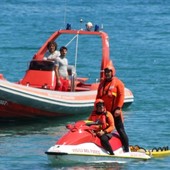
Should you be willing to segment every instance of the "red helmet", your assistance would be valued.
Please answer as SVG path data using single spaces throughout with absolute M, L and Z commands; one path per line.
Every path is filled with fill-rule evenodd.
M 101 99 L 96 99 L 95 103 L 94 104 L 94 109 L 97 110 L 97 107 L 100 106 L 104 106 L 104 110 L 103 108 L 102 112 L 99 112 L 100 114 L 106 111 L 106 109 L 104 105 L 104 101 Z
M 104 101 L 101 99 L 96 99 L 95 103 L 94 104 L 95 110 L 97 106 L 98 105 L 103 105 L 104 107 Z
M 112 75 L 113 77 L 116 73 L 116 71 L 113 65 L 111 59 L 110 61 L 106 67 L 105 66 L 104 70 L 111 70 L 112 71 Z
M 95 106 L 100 103 L 104 105 L 104 101 L 101 99 L 96 99 L 95 104 Z

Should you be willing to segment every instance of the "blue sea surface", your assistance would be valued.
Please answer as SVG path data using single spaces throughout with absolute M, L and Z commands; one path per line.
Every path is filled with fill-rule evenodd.
M 114 0 L 110 1 L 80 0 L 75 1 L 67 0 L 1 0 L 0 9 L 0 72 L 7 80 L 16 82 L 23 77 L 28 67 L 29 62 L 41 46 L 52 33 L 57 30 L 65 27 L 66 23 L 72 24 L 72 27 L 78 29 L 84 26 L 87 21 L 103 26 L 103 30 L 108 33 L 110 42 L 110 54 L 116 69 L 116 74 L 134 94 L 135 101 L 128 109 L 124 110 L 125 126 L 131 145 L 138 145 L 148 149 L 155 147 L 170 146 L 170 46 L 170 0 Z M 170 157 L 156 158 L 146 161 L 128 161 L 125 163 L 109 163 L 89 164 L 54 166 L 49 163 L 47 157 L 44 152 L 58 140 L 66 131 L 65 125 L 80 119 L 86 119 L 87 116 L 80 115 L 80 116 L 49 120 L 43 120 L 15 123 L 17 122 L 4 123 L 0 123 L 0 170 L 21 170 L 25 169 L 40 170 L 54 170 L 58 169 L 67 170 L 83 169 L 100 170 L 122 170 L 126 169 L 135 170 L 151 170 L 166 170 L 170 169 Z M 87 60 L 87 68 L 85 70 L 89 76 L 95 77 L 95 69 L 99 67 L 96 63 L 100 61 L 88 60 L 88 52 L 86 56 Z M 84 23 L 79 23 L 82 17 Z

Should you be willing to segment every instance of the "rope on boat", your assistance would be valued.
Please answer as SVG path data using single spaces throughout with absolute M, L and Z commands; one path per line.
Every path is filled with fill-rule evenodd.
M 75 62 L 74 66 L 75 68 L 75 73 L 76 71 L 77 62 L 78 54 L 78 45 L 79 41 L 78 43 L 79 34 L 76 34 L 65 46 L 67 47 L 76 37 L 76 47 L 75 51 L 76 49 L 75 54 Z
M 67 47 L 77 36 L 78 38 L 78 34 L 76 34 L 65 46 Z
M 154 157 L 155 155 L 155 157 L 158 156 L 165 156 L 166 154 L 166 156 L 170 155 L 170 151 L 168 146 L 159 147 L 155 147 L 152 149 L 148 150 L 144 148 L 137 145 L 133 146 L 130 146 L 131 153 L 132 152 L 141 152 L 146 153 L 146 154 Z
M 130 150 L 134 152 L 136 151 L 136 152 L 140 150 L 144 150 L 145 152 L 148 151 L 148 150 L 144 148 L 137 145 L 133 146 L 130 146 Z M 165 146 L 161 147 L 157 147 L 159 148 L 153 147 L 155 148 L 151 149 L 152 152 L 157 151 L 155 152 L 164 151 L 168 151 L 169 149 L 169 147 L 168 146 Z
M 76 71 L 77 62 L 78 52 L 78 46 L 79 34 L 77 34 L 76 45 L 75 58 L 75 73 Z
M 64 15 L 63 22 L 65 23 L 63 23 L 65 27 L 66 23 L 66 19 L 67 9 L 67 0 L 65 0 L 65 4 Z
M 145 153 L 146 151 L 147 150 L 137 145 L 133 146 L 130 146 L 130 150 L 133 152 L 138 152 L 139 150 L 143 150 Z
M 167 146 L 163 146 L 165 147 L 160 147 L 156 148 L 155 146 L 152 150 L 153 151 L 157 151 L 157 152 L 161 151 L 165 151 L 169 150 L 169 147 Z

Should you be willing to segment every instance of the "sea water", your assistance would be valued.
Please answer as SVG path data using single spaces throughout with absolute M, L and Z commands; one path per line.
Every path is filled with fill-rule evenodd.
M 1 0 L 0 9 L 0 71 L 6 79 L 16 82 L 23 77 L 30 61 L 33 56 L 45 41 L 54 31 L 65 27 L 66 23 L 71 23 L 73 28 L 84 28 L 86 22 L 91 21 L 94 25 L 98 24 L 104 31 L 108 33 L 110 42 L 110 54 L 116 69 L 116 74 L 134 94 L 135 101 L 128 109 L 124 110 L 125 126 L 129 138 L 130 144 L 140 146 L 149 149 L 162 146 L 170 146 L 170 48 L 170 1 L 166 0 L 113 0 L 109 1 L 81 0 L 74 1 L 68 0 L 51 0 L 47 1 L 43 0 Z M 65 125 L 80 119 L 86 119 L 88 115 L 79 115 L 81 116 L 71 117 L 23 122 L 18 123 L 14 122 L 0 124 L 0 170 L 10 170 L 33 169 L 37 170 L 68 169 L 97 169 L 116 169 L 125 169 L 140 170 L 144 169 L 165 170 L 170 168 L 170 157 L 160 158 L 156 158 L 146 161 L 136 161 L 120 163 L 107 163 L 89 164 L 54 166 L 49 163 L 44 152 L 60 138 L 66 131 Z M 88 64 L 87 70 L 96 61 L 88 61 L 88 55 L 86 55 Z M 94 76 L 93 74 L 94 66 L 91 69 L 90 76 Z M 83 22 L 79 21 L 83 18 Z

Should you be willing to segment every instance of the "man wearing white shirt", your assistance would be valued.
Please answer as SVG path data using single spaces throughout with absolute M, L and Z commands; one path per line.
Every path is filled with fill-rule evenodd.
M 61 56 L 60 55 L 60 53 L 61 52 L 57 51 L 57 43 L 53 41 L 50 41 L 47 46 L 48 50 L 45 54 L 44 56 L 44 60 L 56 61 L 57 57 Z
M 56 69 L 55 69 L 57 81 L 56 86 L 56 90 L 62 91 L 66 91 L 68 90 L 69 82 L 67 67 L 68 67 L 68 61 L 66 57 L 67 52 L 67 48 L 64 46 L 63 45 L 60 49 L 60 56 L 56 58 L 55 65 L 56 65 Z

